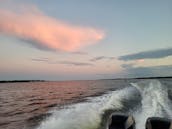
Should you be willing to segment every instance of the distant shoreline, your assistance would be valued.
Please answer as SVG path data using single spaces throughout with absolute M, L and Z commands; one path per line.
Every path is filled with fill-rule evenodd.
M 169 76 L 165 77 L 144 77 L 134 78 L 137 79 L 154 79 L 167 78 L 172 78 L 172 76 Z
M 167 76 L 165 77 L 142 77 L 128 78 L 122 78 L 108 79 L 99 79 L 102 80 L 120 80 L 129 79 L 127 80 L 132 79 L 159 79 L 168 78 L 172 78 L 172 76 Z
M 25 82 L 45 82 L 45 80 L 3 80 L 1 81 L 0 82 L 1 83 L 17 83 L 20 82 L 18 83 L 22 82 L 20 83 Z
M 129 78 L 121 78 L 107 79 L 97 79 L 100 80 L 119 80 L 132 79 L 159 79 L 168 78 L 172 78 L 172 76 L 168 76 L 166 77 L 143 77 Z M 18 83 L 31 82 L 46 82 L 50 80 L 3 80 L 1 81 L 0 82 L 1 83 Z M 71 80 L 74 81 L 80 81 L 78 80 Z M 68 81 L 70 80 L 65 80 Z
M 166 79 L 170 78 L 168 79 L 172 78 L 172 76 L 169 76 L 165 77 L 143 77 L 129 78 L 122 78 L 108 79 L 99 79 L 102 80 L 127 80 L 140 79 L 165 79 L 166 77 Z

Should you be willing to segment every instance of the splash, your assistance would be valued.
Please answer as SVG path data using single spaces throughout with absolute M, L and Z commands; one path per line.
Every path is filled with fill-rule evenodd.
M 131 88 L 127 88 L 120 90 L 109 93 L 99 97 L 93 98 L 88 98 L 88 102 L 76 104 L 68 107 L 65 109 L 59 111 L 57 110 L 53 111 L 53 115 L 49 118 L 41 123 L 41 125 L 36 129 L 70 129 L 95 129 L 99 128 L 100 125 L 102 120 L 102 114 L 107 110 L 113 109 L 114 110 L 119 110 L 124 107 L 123 106 L 122 102 L 123 98 L 129 97 L 132 96 Z
M 141 100 L 142 105 L 141 108 L 134 112 L 133 114 L 135 118 L 136 122 L 136 127 L 137 129 L 140 128 L 144 129 L 146 120 L 149 117 L 167 117 L 172 118 L 172 112 L 170 106 L 171 108 L 171 106 L 170 102 L 168 98 L 168 94 L 167 87 L 163 86 L 160 82 L 161 81 L 155 80 L 151 80 L 149 81 L 144 81 L 137 83 L 132 83 L 132 86 L 136 87 L 139 91 L 140 92 L 142 97 L 142 102 Z
M 126 87 L 126 88 L 110 92 L 101 96 L 93 98 L 92 97 L 88 98 L 87 97 L 87 102 L 85 102 L 73 105 L 68 106 L 65 108 L 61 110 L 56 110 L 52 111 L 52 116 L 43 121 L 42 122 L 36 129 L 72 129 L 106 129 L 106 125 L 108 116 L 104 115 L 108 111 L 121 112 L 125 111 L 122 109 L 127 109 L 125 113 L 133 115 L 136 121 L 136 129 L 144 129 L 146 120 L 149 117 L 156 116 L 172 118 L 172 106 L 168 97 L 167 87 L 163 86 L 158 80 L 151 80 L 149 81 L 144 81 L 137 83 L 132 83 L 130 87 Z M 142 98 L 138 98 L 138 93 L 141 97 Z M 138 102 L 138 100 L 141 104 L 140 106 Z

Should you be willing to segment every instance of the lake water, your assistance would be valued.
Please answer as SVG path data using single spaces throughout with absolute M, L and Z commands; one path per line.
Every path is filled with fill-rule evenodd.
M 136 128 L 144 129 L 144 125 L 147 118 L 151 116 L 158 116 L 163 117 L 172 118 L 172 79 L 137 79 L 109 80 L 83 81 L 73 81 L 51 82 L 39 82 L 17 83 L 0 83 L 0 129 L 70 129 L 105 129 L 108 117 L 113 112 L 120 112 L 133 115 L 136 121 Z

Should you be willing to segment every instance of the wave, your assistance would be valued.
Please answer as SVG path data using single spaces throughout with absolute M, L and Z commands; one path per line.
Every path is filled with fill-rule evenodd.
M 167 87 L 161 84 L 160 81 L 156 80 L 151 80 L 147 81 L 143 81 L 138 83 L 131 83 L 131 85 L 137 88 L 140 93 L 142 97 L 141 104 L 143 105 L 137 111 L 133 112 L 133 116 L 135 117 L 136 123 L 136 128 L 144 128 L 145 126 L 146 119 L 149 117 L 155 116 L 156 117 L 161 117 L 172 118 L 172 108 L 171 103 L 168 97 L 168 91 Z
M 53 111 L 52 116 L 47 119 L 48 120 L 43 121 L 39 127 L 36 129 L 70 129 L 95 129 L 100 127 L 102 119 L 102 117 L 101 117 L 104 112 L 108 110 L 114 110 L 118 111 L 123 108 L 122 100 L 125 98 L 128 98 L 130 95 L 132 98 L 132 92 L 133 88 L 129 87 L 129 88 L 122 89 L 117 91 L 114 91 L 99 97 L 92 98 L 88 98 L 88 101 L 84 103 L 81 103 L 69 106 L 64 109 L 60 110 L 61 111 L 57 110 Z
M 168 95 L 167 88 L 161 84 L 158 80 L 152 80 L 148 81 L 145 81 L 137 83 L 131 83 L 131 86 L 126 87 L 126 88 L 110 92 L 101 96 L 92 98 L 93 97 L 87 98 L 87 102 L 75 104 L 73 105 L 67 106 L 63 109 L 59 110 L 55 110 L 51 111 L 52 115 L 42 122 L 37 128 L 38 129 L 94 129 L 105 129 L 109 114 L 113 112 L 125 112 L 125 113 L 133 115 L 136 121 L 136 128 L 144 128 L 146 119 L 151 116 L 157 116 L 172 117 L 171 104 L 168 98 Z

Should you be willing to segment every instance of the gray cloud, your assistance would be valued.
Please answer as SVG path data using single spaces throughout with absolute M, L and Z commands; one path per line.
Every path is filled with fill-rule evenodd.
M 161 58 L 165 57 L 170 56 L 172 55 L 172 48 L 168 48 L 164 49 L 161 49 L 149 51 L 140 52 L 138 53 L 132 54 L 121 56 L 117 59 L 127 61 L 130 60 L 145 59 L 148 59 Z
M 38 62 L 44 62 L 50 64 L 62 64 L 67 65 L 80 66 L 94 66 L 94 64 L 85 62 L 81 62 L 69 61 L 55 61 L 54 59 L 54 61 L 48 58 L 40 57 L 38 58 L 33 58 L 30 60 Z
M 77 51 L 75 52 L 71 52 L 71 54 L 82 55 L 88 55 L 88 53 L 86 52 Z
M 44 58 L 43 56 L 43 58 L 41 57 L 39 58 L 34 58 L 30 59 L 33 61 L 42 62 L 49 62 L 49 59 L 48 58 Z
M 101 60 L 107 58 L 104 56 L 97 56 L 99 57 L 95 57 L 91 59 L 89 60 L 91 61 L 96 61 Z
M 20 44 L 22 45 L 26 45 L 31 48 L 35 48 L 41 51 L 47 51 L 56 52 L 60 52 L 60 50 L 58 50 L 45 46 L 41 44 L 37 41 L 36 41 L 29 39 L 30 40 L 22 38 L 18 38 L 18 40 L 22 41 L 22 43 L 27 43 L 25 44 Z M 15 36 L 12 37 L 16 37 L 17 40 L 17 37 Z
M 103 56 L 99 56 L 95 57 L 89 60 L 93 62 L 106 59 L 112 60 L 116 58 L 114 57 L 110 57 Z
M 133 68 L 133 65 L 135 64 L 122 64 L 121 67 L 127 69 Z
M 144 67 L 135 67 L 131 64 L 129 64 L 121 66 L 126 69 L 124 70 L 123 75 L 126 77 L 144 77 L 159 76 L 172 76 L 172 65 L 162 65 L 158 66 Z
M 61 61 L 57 63 L 62 64 L 68 65 L 81 66 L 94 66 L 94 64 L 90 63 L 83 62 L 79 62 L 67 61 Z

